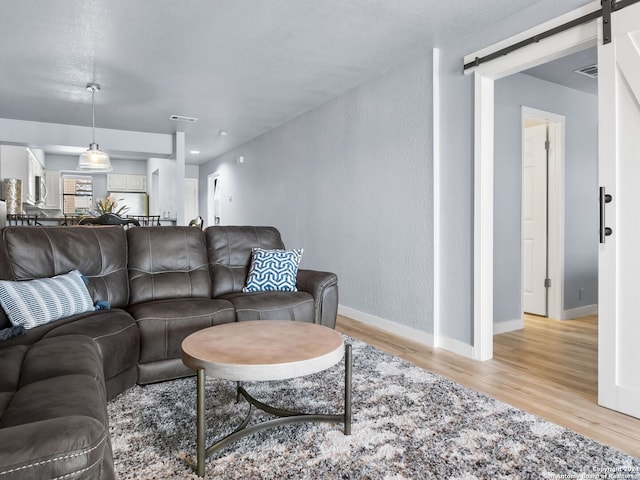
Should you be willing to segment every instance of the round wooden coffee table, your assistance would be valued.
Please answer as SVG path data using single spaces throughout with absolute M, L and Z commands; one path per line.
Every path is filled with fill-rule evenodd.
M 182 359 L 184 364 L 197 371 L 197 475 L 204 476 L 206 457 L 239 439 L 265 429 L 289 423 L 310 422 L 326 422 L 343 423 L 345 435 L 350 435 L 351 428 L 351 345 L 345 344 L 341 334 L 327 327 L 311 323 L 274 320 L 262 320 L 231 323 L 207 328 L 189 335 L 182 343 Z M 345 361 L 345 374 L 344 413 L 335 415 L 300 413 L 272 407 L 253 398 L 240 383 L 244 381 L 263 381 L 282 380 L 307 375 L 325 370 L 340 362 L 344 355 Z M 250 403 L 249 413 L 240 426 L 230 434 L 207 447 L 205 443 L 206 431 L 204 405 L 205 376 L 237 381 L 237 399 L 244 398 Z M 279 417 L 248 427 L 253 407 Z

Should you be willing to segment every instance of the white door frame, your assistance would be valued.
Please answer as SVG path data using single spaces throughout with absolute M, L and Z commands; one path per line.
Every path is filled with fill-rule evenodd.
M 494 81 L 501 78 L 591 47 L 597 44 L 597 21 L 594 20 L 535 43 L 492 61 L 467 70 L 467 74 L 473 73 L 475 78 L 474 195 L 474 335 L 473 359 L 488 360 L 493 357 L 493 180 L 494 154 L 493 144 L 494 134 Z M 465 65 L 476 59 L 581 17 L 599 8 L 600 2 L 596 1 L 521 33 L 504 41 L 464 57 Z
M 565 116 L 524 106 L 522 106 L 522 128 L 524 129 L 525 118 L 531 118 L 545 122 L 549 127 L 549 139 L 551 146 L 549 153 L 548 174 L 549 181 L 548 186 L 548 227 L 548 243 L 547 247 L 549 274 L 551 285 L 547 292 L 548 306 L 546 315 L 550 318 L 559 320 L 564 319 L 563 305 L 564 291 L 564 227 L 565 197 L 564 181 L 565 161 Z M 521 270 L 524 276 L 524 255 L 521 254 Z M 521 230 L 521 240 L 524 234 Z M 524 305 L 523 298 L 520 305 Z
M 207 217 L 206 221 L 208 226 L 216 225 L 215 221 L 216 213 L 215 203 L 216 197 L 215 199 L 214 185 L 216 180 L 220 181 L 221 175 L 219 171 L 212 173 L 207 176 Z

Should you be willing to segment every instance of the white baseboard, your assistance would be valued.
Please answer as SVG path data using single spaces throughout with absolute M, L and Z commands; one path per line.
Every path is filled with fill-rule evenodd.
M 511 331 L 520 330 L 524 328 L 524 323 L 523 319 L 516 319 L 514 320 L 506 321 L 495 323 L 493 325 L 493 334 L 495 335 L 503 333 L 506 333 Z
M 361 322 L 372 326 L 406 339 L 412 341 L 434 348 L 441 348 L 468 358 L 473 358 L 473 347 L 463 342 L 445 337 L 441 336 L 435 337 L 432 334 L 363 312 L 357 310 L 343 305 L 338 305 L 338 314 Z
M 435 348 L 441 348 L 451 352 L 471 359 L 475 359 L 475 353 L 474 348 L 470 345 L 455 339 L 450 339 L 452 338 L 442 336 L 438 336 L 435 340 Z
M 588 305 L 575 308 L 564 311 L 563 319 L 568 320 L 577 318 L 588 315 L 597 314 L 598 312 L 598 305 L 596 304 L 594 305 Z
M 366 313 L 354 309 L 343 305 L 338 305 L 338 314 L 345 316 L 380 329 L 417 342 L 432 347 L 434 346 L 434 336 L 426 332 Z

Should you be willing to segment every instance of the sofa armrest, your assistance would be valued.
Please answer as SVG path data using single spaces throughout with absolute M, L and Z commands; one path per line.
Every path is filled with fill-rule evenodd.
M 115 478 L 113 471 L 113 463 L 108 428 L 98 420 L 86 416 L 78 415 L 60 417 L 0 428 L 0 478 L 10 480 L 57 478 L 99 478 L 110 479 Z
M 311 270 L 299 269 L 296 281 L 298 290 L 309 293 L 314 297 L 315 311 L 315 323 L 323 325 L 331 328 L 335 328 L 337 314 L 338 300 L 338 282 L 337 275 L 333 273 Z

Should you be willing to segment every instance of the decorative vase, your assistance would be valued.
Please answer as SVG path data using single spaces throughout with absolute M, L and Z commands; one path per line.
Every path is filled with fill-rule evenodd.
M 3 191 L 6 204 L 6 213 L 12 215 L 22 214 L 22 183 L 20 179 L 14 178 L 6 178 L 3 183 Z

